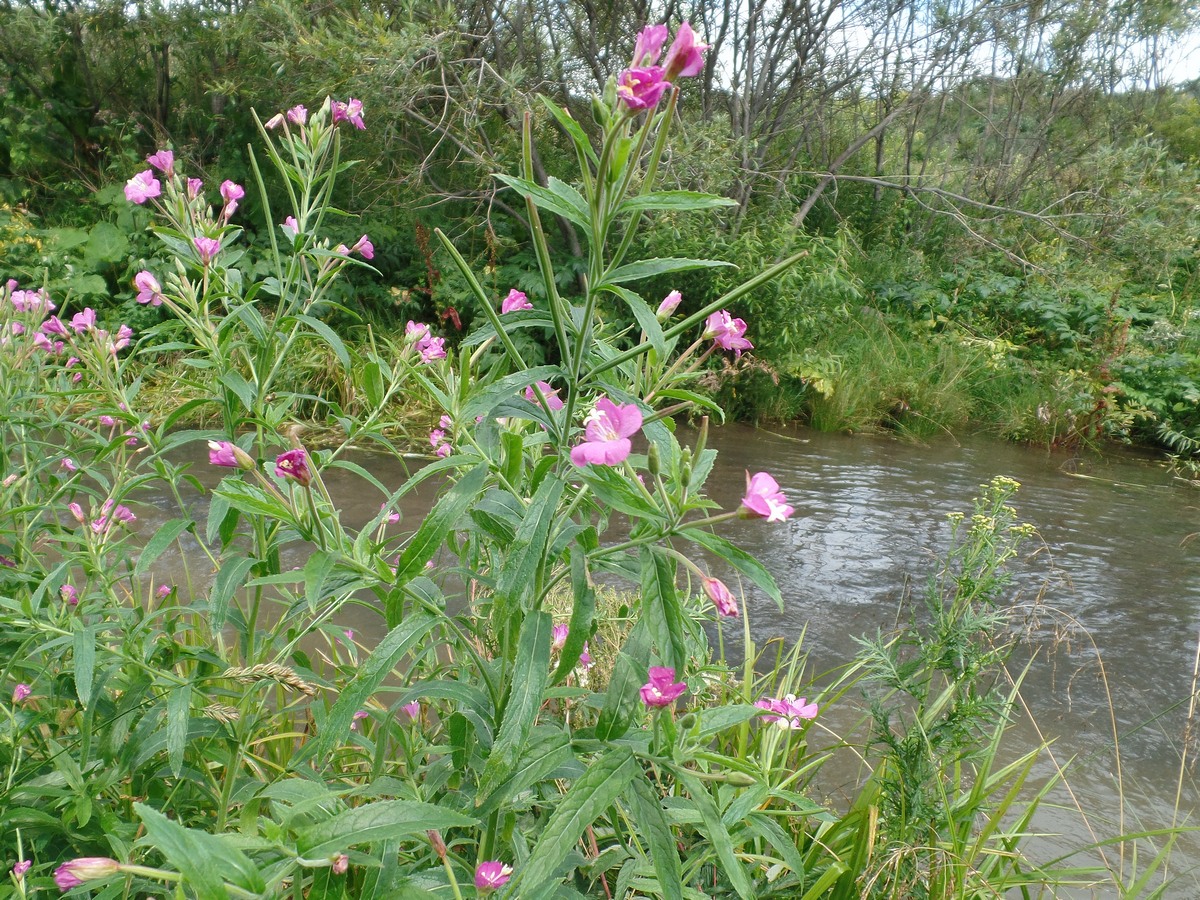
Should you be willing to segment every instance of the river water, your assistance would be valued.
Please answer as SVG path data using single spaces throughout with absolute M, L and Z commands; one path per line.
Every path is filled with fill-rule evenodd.
M 1018 668 L 1033 654 L 1034 662 L 1022 692 L 1033 717 L 1023 717 L 1011 732 L 1009 757 L 1037 745 L 1039 728 L 1060 762 L 1075 757 L 1067 775 L 1072 793 L 1058 787 L 1035 824 L 1039 830 L 1064 835 L 1039 842 L 1044 860 L 1095 838 L 1168 826 L 1173 820 L 1200 627 L 1200 580 L 1197 576 L 1200 492 L 1176 481 L 1152 461 L 1130 456 L 1102 459 L 1051 454 L 979 437 L 917 445 L 887 437 L 824 434 L 796 428 L 768 430 L 729 425 L 712 431 L 709 444 L 720 451 L 708 493 L 726 509 L 736 508 L 744 489 L 744 471 L 769 471 L 778 481 L 797 512 L 786 524 L 735 520 L 721 532 L 761 560 L 775 575 L 786 601 L 783 612 L 747 584 L 745 605 L 756 641 L 804 638 L 818 692 L 822 674 L 846 664 L 858 649 L 852 637 L 894 629 L 906 598 L 919 592 L 949 544 L 948 513 L 971 511 L 971 501 L 994 475 L 1007 475 L 1022 484 L 1011 504 L 1038 532 L 1013 565 L 1012 600 L 1039 603 L 1038 625 L 1013 657 Z M 377 512 L 380 498 L 369 486 L 343 472 L 328 482 L 348 524 L 364 522 Z M 1179 879 L 1166 896 L 1200 898 L 1200 849 L 1200 837 L 1185 834 L 1170 863 Z M 1200 804 L 1200 793 L 1189 769 L 1183 773 L 1179 821 L 1191 821 Z M 402 483 L 406 472 L 395 460 L 359 460 L 392 488 Z M 405 510 L 405 526 L 413 527 L 431 500 L 426 496 L 411 499 Z M 370 615 L 344 623 L 355 628 L 367 645 L 380 620 Z M 829 793 L 850 795 L 862 773 L 847 769 Z M 1055 771 L 1049 756 L 1035 770 L 1043 782 Z M 222 473 L 199 464 L 196 474 L 214 482 Z M 850 712 L 830 709 L 830 723 L 849 722 Z M 848 695 L 843 702 L 861 707 L 861 698 Z M 1086 810 L 1087 823 L 1072 806 Z

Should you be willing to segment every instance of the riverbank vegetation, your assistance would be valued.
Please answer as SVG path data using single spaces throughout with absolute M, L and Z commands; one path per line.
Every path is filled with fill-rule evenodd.
M 739 206 L 733 197 L 671 187 L 681 151 L 667 136 L 711 54 L 687 24 L 629 32 L 633 62 L 592 101 L 596 138 L 552 100 L 539 106 L 565 133 L 578 167 L 572 180 L 540 179 L 534 115 L 522 117 L 514 171 L 497 175 L 530 231 L 531 265 L 472 264 L 471 233 L 427 232 L 429 258 L 446 262 L 436 284 L 458 284 L 459 341 L 416 317 L 385 339 L 368 332 L 352 347 L 332 324 L 351 314 L 383 253 L 335 207 L 373 108 L 347 95 L 265 110 L 238 181 L 203 178 L 185 155 L 160 147 L 125 170 L 113 226 L 75 234 L 85 259 L 137 260 L 132 301 L 87 306 L 69 284 L 6 282 L 0 301 L 0 642 L 4 685 L 0 807 L 12 873 L 0 896 L 260 898 L 963 897 L 1050 894 L 1069 886 L 1129 897 L 1168 889 L 1175 821 L 1135 834 L 1109 834 L 1050 863 L 1039 857 L 1033 817 L 1045 792 L 1022 792 L 1044 746 L 1011 750 L 1004 741 L 1018 715 L 1020 675 L 1007 672 L 1014 634 L 1004 568 L 1031 534 L 1009 503 L 1018 485 L 1001 477 L 984 486 L 975 509 L 954 519 L 953 541 L 909 625 L 864 639 L 859 657 L 815 683 L 799 643 L 770 662 L 752 643 L 743 597 L 712 573 L 720 563 L 764 599 L 783 602 L 772 573 L 720 533 L 734 516 L 781 528 L 795 512 L 769 472 L 748 473 L 740 505 L 722 510 L 705 493 L 717 454 L 706 446 L 705 415 L 720 411 L 700 386 L 718 359 L 741 374 L 752 342 L 736 308 L 773 293 L 821 254 L 806 240 L 773 265 L 732 267 L 710 254 L 644 253 L 672 222 Z M 353 446 L 403 458 L 392 411 L 416 406 L 430 414 L 425 461 L 400 486 L 383 483 Z M 824 764 L 850 753 L 865 773 L 850 804 L 829 803 L 814 783 Z M 188 375 L 188 399 L 160 417 L 145 406 L 158 367 Z M 378 492 L 366 522 L 338 501 L 340 477 Z M 420 522 L 399 522 L 397 501 L 422 487 L 438 496 Z M 339 428 L 322 450 L 307 443 L 301 421 L 316 411 Z M 860 712 L 867 736 L 839 735 L 823 721 L 834 708 Z M 555 218 L 581 238 L 580 263 L 552 251 Z M 220 483 L 208 489 L 178 451 L 201 446 Z M 736 667 L 709 643 L 713 626 L 745 651 Z M 139 514 L 153 505 L 169 512 L 153 535 L 139 531 Z M 348 609 L 377 621 L 377 637 L 342 624 Z M 676 438 L 676 416 L 702 421 L 690 444 Z M 341 394 L 318 393 L 312 382 L 322 371 Z M 264 223 L 256 236 L 242 226 L 253 213 Z M 657 287 L 665 275 L 691 298 Z M 530 333 L 554 334 L 553 352 Z
M 734 313 L 748 320 L 755 354 L 732 362 L 711 358 L 701 387 L 738 418 L 801 418 L 822 429 L 888 428 L 919 436 L 984 426 L 1012 439 L 1068 447 L 1110 439 L 1160 446 L 1186 467 L 1200 449 L 1196 234 L 1200 232 L 1196 83 L 1167 82 L 1162 67 L 1196 22 L 1188 5 L 1149 2 L 1097 11 L 1089 4 L 950 6 L 857 2 L 754 7 L 707 0 L 692 7 L 702 40 L 712 45 L 691 101 L 676 108 L 677 137 L 658 174 L 668 186 L 720 195 L 732 202 L 696 215 L 669 208 L 646 217 L 631 250 L 643 256 L 720 257 L 740 267 L 659 274 L 646 293 L 682 292 L 685 313 L 706 307 L 741 277 L 803 249 L 807 255 L 779 279 L 741 298 Z M 136 304 L 135 273 L 171 262 L 120 192 L 130 168 L 163 146 L 209 182 L 248 182 L 246 146 L 258 139 L 251 110 L 292 106 L 329 91 L 363 100 L 370 122 L 355 150 L 362 162 L 341 180 L 334 200 L 358 219 L 330 222 L 334 238 L 350 243 L 368 232 L 376 250 L 370 266 L 346 274 L 314 310 L 354 352 L 395 335 L 408 319 L 427 321 L 455 348 L 484 320 L 479 300 L 434 232 L 450 234 L 491 294 L 515 287 L 545 301 L 523 205 L 493 173 L 511 171 L 520 157 L 521 116 L 532 113 L 532 181 L 579 187 L 572 135 L 535 95 L 551 96 L 592 141 L 604 130 L 589 96 L 625 65 L 624 39 L 650 11 L 635 4 L 537 4 L 524 0 L 308 5 L 290 0 L 232 6 L 198 1 L 181 4 L 13 4 L 0 11 L 5 110 L 0 122 L 0 249 L 7 274 L 143 331 L 169 314 Z M 565 297 L 582 292 L 588 238 L 566 209 L 547 209 L 546 245 Z M 266 275 L 272 253 L 262 200 L 244 198 L 245 255 L 235 264 L 247 281 Z M 330 367 L 289 362 L 318 395 L 344 406 L 363 386 L 325 381 Z M 530 363 L 561 361 L 549 329 L 530 329 L 513 338 Z M 287 187 L 267 172 L 265 201 L 280 209 Z M 618 301 L 599 302 L 615 326 L 633 322 Z

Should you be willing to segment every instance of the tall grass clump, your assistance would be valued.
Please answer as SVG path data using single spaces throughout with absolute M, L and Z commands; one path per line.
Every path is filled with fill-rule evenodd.
M 534 180 L 531 114 L 526 116 L 520 174 L 497 176 L 524 204 L 536 258 L 536 289 L 489 293 L 447 236 L 436 236 L 486 320 L 455 349 L 427 323 L 408 322 L 403 340 L 350 350 L 322 316 L 349 268 L 369 265 L 376 250 L 366 234 L 349 246 L 328 237 L 344 145 L 369 119 L 355 98 L 281 111 L 262 123 L 248 163 L 268 224 L 270 263 L 260 280 L 241 273 L 240 184 L 207 189 L 162 149 L 125 186 L 127 200 L 155 212 L 154 233 L 174 263 L 135 275 L 139 300 L 168 314 L 145 335 L 11 282 L 1 297 L 0 643 L 6 694 L 0 801 L 12 870 L 9 897 L 70 891 L 102 897 L 299 898 L 812 897 L 915 891 L 941 897 L 1055 882 L 1055 874 L 1025 866 L 1022 827 L 1006 825 L 1026 769 L 994 766 L 995 750 L 978 732 L 1010 703 L 990 674 L 1002 656 L 993 588 L 1010 553 L 1003 483 L 989 494 L 928 603 L 932 624 L 895 643 L 879 643 L 822 697 L 806 686 L 800 647 L 761 680 L 749 651 L 739 679 L 710 648 L 705 624 L 740 621 L 752 652 L 741 601 L 708 567 L 716 558 L 782 606 L 782 595 L 768 569 L 720 534 L 735 516 L 772 527 L 795 513 L 770 473 L 748 473 L 740 506 L 722 510 L 705 493 L 716 460 L 703 425 L 688 446 L 677 440 L 673 417 L 712 407 L 694 385 L 709 358 L 751 350 L 746 323 L 730 309 L 804 256 L 802 249 L 683 317 L 678 291 L 649 299 L 637 290 L 645 280 L 724 265 L 705 258 L 629 256 L 644 218 L 725 206 L 723 198 L 654 186 L 676 106 L 705 49 L 685 23 L 667 50 L 665 25 L 638 35 L 631 66 L 595 97 L 589 129 L 549 102 L 544 105 L 577 153 L 577 181 Z M 821 706 L 844 699 L 856 673 L 876 687 L 878 767 L 849 813 L 811 799 L 808 784 L 827 756 L 808 745 Z M 424 466 L 395 486 L 349 448 L 368 445 L 397 458 L 392 411 L 415 405 L 434 412 Z M 567 218 L 587 240 L 586 275 L 577 294 L 564 293 L 541 223 L 544 215 Z M 176 409 L 150 416 L 145 391 L 158 353 L 197 373 Z M 378 493 L 369 521 L 352 528 L 336 487 L 346 477 Z M 399 522 L 398 502 L 423 486 L 438 497 L 418 523 Z M 300 419 L 318 412 L 338 437 L 324 447 L 306 446 Z M 556 343 L 559 363 L 529 366 L 524 331 Z M 220 481 L 210 490 L 180 458 L 197 444 Z M 286 184 L 287 208 L 273 210 L 263 187 L 267 166 Z M 167 515 L 153 535 L 140 530 L 139 517 L 153 504 Z M 375 621 L 378 640 L 345 628 L 349 613 Z M 340 398 L 304 387 L 317 378 L 348 387 Z M 164 579 L 160 562 L 178 556 L 176 574 Z M 601 312 L 620 304 L 623 328 Z

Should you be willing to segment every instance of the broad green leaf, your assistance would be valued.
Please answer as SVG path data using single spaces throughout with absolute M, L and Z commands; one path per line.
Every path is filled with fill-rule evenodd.
M 772 575 L 759 561 L 727 540 L 712 533 L 698 529 L 686 529 L 680 532 L 681 536 L 703 547 L 731 565 L 747 577 L 775 601 L 780 611 L 784 611 L 784 599 Z
M 538 207 L 558 216 L 562 216 L 585 230 L 590 230 L 589 215 L 586 206 L 582 209 L 550 190 L 525 179 L 496 173 L 494 177 L 516 191 L 522 196 L 530 200 Z
M 231 506 L 248 515 L 258 515 L 290 523 L 293 519 L 292 512 L 277 499 L 257 486 L 245 483 L 236 476 L 229 476 L 224 479 L 214 491 L 214 495 L 225 499 Z
M 472 421 L 478 416 L 487 416 L 500 403 L 516 396 L 525 388 L 540 380 L 547 380 L 563 374 L 561 368 L 556 366 L 539 366 L 509 375 L 499 379 L 474 393 L 470 401 L 463 406 L 460 417 L 464 421 Z
M 184 755 L 187 739 L 190 714 L 191 685 L 186 683 L 172 689 L 167 699 L 166 710 L 167 717 L 166 726 L 166 741 L 169 766 L 173 775 L 178 778 L 183 768 Z
M 518 605 L 525 606 L 523 602 L 537 586 L 547 544 L 558 514 L 558 502 L 566 484 L 556 477 L 547 477 L 539 487 L 528 507 L 512 543 L 504 551 L 504 564 L 497 583 L 492 622 L 498 631 L 506 627 L 508 616 Z
M 222 373 L 218 379 L 220 383 L 234 393 L 241 401 L 245 411 L 249 412 L 253 409 L 255 394 L 255 388 L 239 373 L 232 369 Z
M 596 737 L 602 741 L 615 740 L 623 736 L 629 729 L 636 715 L 641 712 L 640 687 L 646 683 L 649 655 L 649 641 L 648 626 L 643 617 L 630 632 L 617 658 L 596 727 Z
M 229 896 L 225 880 L 255 894 L 265 893 L 266 887 L 256 866 L 225 837 L 187 828 L 143 803 L 134 803 L 134 809 L 146 829 L 145 841 L 161 852 L 171 868 L 176 868 L 184 876 L 185 882 L 199 900 L 226 900 Z
M 681 672 L 686 664 L 688 655 L 684 635 L 683 613 L 675 584 L 675 561 L 655 551 L 649 547 L 644 547 L 641 556 L 642 584 L 642 617 L 649 622 L 652 636 L 657 644 L 659 653 L 665 664 Z
M 422 572 L 426 563 L 431 559 L 447 536 L 476 498 L 488 475 L 488 466 L 482 463 L 468 472 L 435 504 L 403 551 L 396 569 L 396 583 L 406 582 Z
M 654 258 L 624 265 L 608 273 L 602 280 L 603 285 L 621 284 L 627 282 L 669 273 L 701 268 L 708 268 L 734 265 L 724 261 L 681 258 Z
M 257 564 L 257 560 L 250 557 L 234 557 L 222 565 L 209 592 L 210 626 L 213 632 L 219 631 L 223 627 L 227 619 L 230 602 L 252 568 Z
M 324 590 L 327 579 L 337 566 L 337 556 L 325 551 L 313 550 L 303 569 L 305 599 L 310 611 L 315 611 L 318 603 L 326 595 Z
M 716 195 L 682 190 L 678 191 L 652 191 L 631 197 L 622 202 L 617 213 L 626 213 L 663 210 L 674 211 L 698 210 L 732 206 L 737 205 L 734 200 Z
M 86 708 L 90 702 L 93 688 L 96 658 L 96 633 L 94 627 L 85 626 L 81 620 L 74 619 L 73 650 L 74 656 L 73 663 L 76 692 L 81 705 Z
M 763 710 L 752 705 L 744 704 L 711 708 L 707 707 L 697 713 L 698 721 L 698 727 L 695 733 L 697 738 L 703 741 L 716 735 L 727 729 L 740 724 L 763 714 Z
M 317 858 L 344 851 L 354 845 L 397 839 L 414 835 L 424 836 L 425 831 L 469 827 L 477 824 L 477 820 L 442 806 L 424 802 L 401 800 L 386 800 L 368 803 L 345 811 L 326 821 L 300 830 L 297 835 L 297 847 L 306 857 Z
M 146 544 L 139 555 L 134 571 L 134 579 L 137 580 L 144 576 L 149 568 L 168 547 L 184 532 L 192 526 L 191 520 L 183 519 L 172 519 L 160 527 Z
M 540 611 L 532 611 L 525 618 L 518 645 L 516 661 L 509 696 L 504 709 L 502 722 L 480 778 L 477 805 L 485 801 L 493 790 L 510 776 L 524 749 L 526 741 L 534 724 L 548 682 L 552 621 L 550 614 Z
M 595 609 L 595 593 L 589 582 L 586 556 L 577 546 L 571 552 L 571 570 L 573 594 L 574 601 L 566 640 L 562 648 L 560 661 L 552 680 L 554 684 L 560 683 L 573 671 L 579 661 L 585 643 L 590 635 Z
M 662 895 L 667 900 L 682 900 L 682 878 L 676 841 L 668 823 L 655 788 L 643 776 L 632 779 L 631 790 L 624 796 L 639 826 L 639 833 L 649 846 L 652 861 L 654 865 Z
M 302 758 L 314 757 L 319 763 L 325 760 L 336 744 L 346 739 L 354 713 L 363 707 L 368 699 L 395 667 L 402 657 L 420 643 L 438 623 L 437 619 L 427 613 L 410 613 L 406 620 L 391 630 L 379 643 L 369 657 L 362 665 L 358 674 L 341 692 L 338 699 L 321 724 L 316 739 L 310 742 L 303 751 L 293 758 L 294 765 Z
M 570 765 L 575 759 L 568 736 L 562 731 L 555 730 L 539 737 L 532 738 L 527 744 L 522 757 L 504 782 L 498 785 L 476 811 L 482 819 L 505 803 L 514 795 L 548 778 L 560 768 Z
M 525 864 L 519 868 L 510 890 L 512 896 L 533 896 L 551 880 L 586 829 L 610 806 L 624 794 L 633 780 L 642 777 L 641 768 L 629 747 L 617 747 L 608 751 L 581 776 L 558 803 Z

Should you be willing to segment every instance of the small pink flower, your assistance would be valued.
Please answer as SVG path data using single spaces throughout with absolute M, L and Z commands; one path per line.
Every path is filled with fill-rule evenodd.
M 406 325 L 405 332 L 406 340 L 418 342 L 423 339 L 428 337 L 430 333 L 430 325 L 423 323 L 419 323 L 409 320 Z
M 669 34 L 667 26 L 663 24 L 645 26 L 637 37 L 631 65 L 633 67 L 639 67 L 652 66 L 658 62 L 663 47 Z
M 734 617 L 739 616 L 739 607 L 736 599 L 725 584 L 717 578 L 705 577 L 702 582 L 704 591 L 714 604 L 719 614 L 723 616 Z
M 678 77 L 690 77 L 700 74 L 704 68 L 703 52 L 709 49 L 709 45 L 698 42 L 695 33 L 688 22 L 684 22 L 680 26 L 664 61 L 665 77 L 668 81 L 673 81 Z
M 173 592 L 174 588 L 172 585 L 162 584 L 156 591 L 156 596 L 160 599 L 165 599 Z
M 755 702 L 755 706 L 769 711 L 761 717 L 766 722 L 775 724 L 780 728 L 786 730 L 793 730 L 801 728 L 806 720 L 814 719 L 818 712 L 818 706 L 814 703 L 806 703 L 806 698 L 798 698 L 793 694 L 788 694 L 783 698 L 778 699 L 765 697 Z
M 123 324 L 119 326 L 116 337 L 108 343 L 107 349 L 114 355 L 123 349 L 129 346 L 134 332 L 129 326 Z
M 353 714 L 350 726 L 350 731 L 358 731 L 358 722 L 363 719 L 367 718 L 370 714 L 365 710 L 359 710 Z
M 161 150 L 146 158 L 146 162 L 163 173 L 166 178 L 170 179 L 174 173 L 174 155 L 172 151 L 168 150 Z
M 417 342 L 416 348 L 419 354 L 421 363 L 426 364 L 439 359 L 445 359 L 447 355 L 444 348 L 445 341 L 444 338 L 430 336 L 428 335 Z
M 545 381 L 538 381 L 535 385 L 527 386 L 524 393 L 525 399 L 532 403 L 538 403 L 537 397 L 540 393 L 547 408 L 552 411 L 560 411 L 564 405 L 563 401 L 558 397 L 558 391 Z
M 247 471 L 254 470 L 256 466 L 254 459 L 237 445 L 227 441 L 208 441 L 209 453 L 209 461 L 211 465 L 222 467 L 238 468 Z
M 648 706 L 661 708 L 672 705 L 678 697 L 686 691 L 686 683 L 680 682 L 674 682 L 675 672 L 674 667 L 649 667 L 649 681 L 641 687 L 640 691 L 643 702 Z
M 336 875 L 343 875 L 348 871 L 349 861 L 347 854 L 339 854 L 334 860 L 331 866 L 332 873 Z
M 71 325 L 77 334 L 87 332 L 96 326 L 96 315 L 93 309 L 89 307 L 73 316 L 71 320 Z
M 436 456 L 443 459 L 449 457 L 453 452 L 453 446 L 449 443 L 442 443 L 436 448 L 435 453 Z
M 231 218 L 238 208 L 238 201 L 245 196 L 245 191 L 243 187 L 229 180 L 225 180 L 220 187 L 220 193 L 225 202 L 221 215 L 225 220 Z
M 681 302 L 682 298 L 681 293 L 677 290 L 673 290 L 665 297 L 658 307 L 656 315 L 660 320 L 664 320 L 672 315 Z
M 769 522 L 782 522 L 795 513 L 793 507 L 787 504 L 785 495 L 780 491 L 778 483 L 768 474 L 764 472 L 755 473 L 752 477 L 747 471 L 747 485 L 746 494 L 742 501 L 742 509 L 747 518 L 764 518 Z
M 586 441 L 572 448 L 570 455 L 573 463 L 580 468 L 589 464 L 616 465 L 627 459 L 632 447 L 630 437 L 641 429 L 643 417 L 636 404 L 616 405 L 605 396 L 597 401 L 595 409 L 586 421 L 585 432 Z
M 277 113 L 264 123 L 264 127 L 268 130 L 273 130 L 283 125 L 285 121 L 284 114 L 282 113 Z
M 13 691 L 12 700 L 14 704 L 20 703 L 27 699 L 32 693 L 31 687 L 27 684 L 23 683 L 18 683 Z
M 302 448 L 295 448 L 279 455 L 276 459 L 275 473 L 277 477 L 293 479 L 303 487 L 308 487 L 311 482 L 311 472 L 308 465 L 306 451 Z
M 749 340 L 744 338 L 747 325 L 741 318 L 733 318 L 727 310 L 721 310 L 710 315 L 706 321 L 706 327 L 701 338 L 712 338 L 717 346 L 725 350 L 734 350 L 739 358 L 742 351 L 752 349 L 753 345 Z
M 569 625 L 560 623 L 552 626 L 552 651 L 559 651 L 564 647 L 569 631 Z
M 161 194 L 161 183 L 155 178 L 150 168 L 139 173 L 129 180 L 124 189 L 125 195 L 128 201 L 140 205 Z
M 59 889 L 64 892 L 81 885 L 88 881 L 110 877 L 120 871 L 120 864 L 111 858 L 85 857 L 75 859 L 62 864 L 55 870 L 54 880 Z
M 297 221 L 294 217 L 290 215 L 285 218 L 284 223 L 280 226 L 285 235 L 294 242 L 299 232 L 299 227 Z
M 57 316 L 52 315 L 39 326 L 39 330 L 48 335 L 68 336 L 69 333 L 66 326 Z
M 201 179 L 195 178 L 187 178 L 187 195 L 189 200 L 194 200 L 199 197 L 203 187 L 203 183 Z
M 303 126 L 306 122 L 307 118 L 307 109 L 302 105 L 297 105 L 287 111 L 286 115 L 288 120 L 294 124 Z
M 498 889 L 509 881 L 513 871 L 511 867 L 499 861 L 485 861 L 478 864 L 475 873 L 475 887 L 481 891 L 490 891 Z
M 83 524 L 86 519 L 80 504 L 76 502 L 72 502 L 67 505 L 67 508 L 78 523 Z
M 114 427 L 116 424 L 116 420 L 111 416 L 106 414 L 98 416 L 98 423 L 103 426 L 110 427 Z
M 60 596 L 64 602 L 71 606 L 76 606 L 79 601 L 78 593 L 76 588 L 70 584 L 63 584 L 60 589 Z
M 23 879 L 23 877 L 28 871 L 33 863 L 29 860 L 23 860 L 18 862 L 13 866 L 12 871 L 13 876 L 19 881 Z
M 586 670 L 592 668 L 594 665 L 594 661 L 590 655 L 588 642 L 585 641 L 579 658 L 578 666 Z
M 148 271 L 143 270 L 135 275 L 134 282 L 139 292 L 136 297 L 136 301 L 141 304 L 149 304 L 153 306 L 160 306 L 163 301 L 162 290 L 161 286 L 154 276 Z
M 205 267 L 214 259 L 221 249 L 220 240 L 203 236 L 198 236 L 193 239 L 193 244 L 199 256 L 201 262 Z
M 436 448 L 440 444 L 444 442 L 446 436 L 444 431 L 440 429 L 433 429 L 429 435 L 429 441 L 432 447 Z
M 363 234 L 354 245 L 350 248 L 351 252 L 358 252 L 364 259 L 369 260 L 373 259 L 375 252 L 374 246 L 366 234 Z
M 363 106 L 361 101 L 353 98 L 348 98 L 347 102 L 332 101 L 332 120 L 334 124 L 344 121 L 348 121 L 359 130 L 365 130 L 365 125 L 363 119 Z
M 411 720 L 416 721 L 421 716 L 421 706 L 419 700 L 414 700 L 409 703 L 401 705 L 400 710 Z
M 650 109 L 657 105 L 662 95 L 671 84 L 663 78 L 663 69 L 657 66 L 629 68 L 622 72 L 618 80 L 617 95 L 631 110 Z
M 533 305 L 529 301 L 526 294 L 514 288 L 510 290 L 508 294 L 501 304 L 501 313 L 506 314 L 517 311 L 528 310 L 533 309 Z
M 78 467 L 72 459 L 67 456 L 60 461 L 60 467 L 70 473 L 78 472 Z

